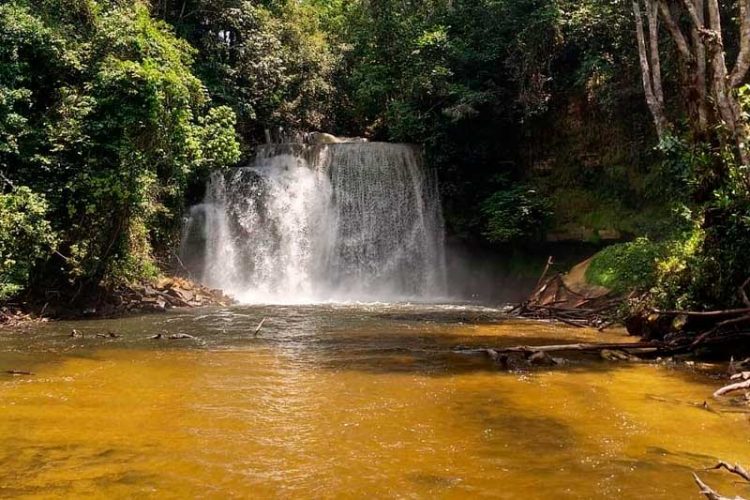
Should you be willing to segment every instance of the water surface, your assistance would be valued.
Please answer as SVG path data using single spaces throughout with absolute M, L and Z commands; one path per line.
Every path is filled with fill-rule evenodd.
M 719 382 L 693 370 L 644 364 L 609 364 L 582 358 L 560 368 L 503 373 L 486 356 L 459 354 L 455 348 L 588 340 L 620 341 L 625 337 L 539 323 L 504 320 L 496 310 L 459 306 L 334 305 L 211 309 L 114 320 L 48 324 L 27 332 L 0 332 L 0 369 L 32 370 L 32 376 L 0 375 L 0 495 L 19 497 L 162 497 L 349 498 L 374 497 L 425 498 L 699 498 L 690 471 L 713 465 L 718 458 L 750 465 L 749 425 L 746 416 L 710 400 L 711 412 L 701 406 Z M 704 472 L 701 477 L 725 494 L 746 493 L 727 473 Z M 189 340 L 153 340 L 148 337 L 160 332 L 195 335 Z M 267 319 L 258 339 L 251 334 L 262 317 Z M 68 337 L 73 327 L 85 335 L 83 339 Z M 121 338 L 95 338 L 111 330 Z

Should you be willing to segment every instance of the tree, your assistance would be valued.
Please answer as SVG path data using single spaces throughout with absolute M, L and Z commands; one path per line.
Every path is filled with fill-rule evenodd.
M 74 288 L 73 298 L 105 281 L 111 284 L 126 280 L 136 280 L 156 273 L 155 255 L 169 248 L 179 230 L 184 190 L 190 177 L 202 169 L 221 168 L 236 162 L 240 154 L 234 131 L 234 114 L 229 108 L 211 107 L 203 83 L 191 72 L 194 51 L 185 41 L 176 37 L 168 25 L 151 17 L 147 6 L 138 1 L 120 2 L 15 0 L 0 7 L 0 169 L 14 186 L 34 193 L 27 198 L 44 200 L 45 221 L 58 238 L 57 247 L 48 249 L 48 258 L 34 263 L 30 276 L 38 288 Z M 44 224 L 28 223 L 29 227 L 44 228 Z M 43 206 L 41 201 L 26 206 Z
M 723 146 L 729 149 L 737 164 L 748 165 L 750 160 L 747 143 L 750 131 L 747 121 L 742 112 L 738 88 L 745 84 L 750 63 L 750 1 L 742 0 L 736 2 L 739 42 L 734 63 L 731 68 L 727 61 L 734 48 L 728 43 L 722 17 L 732 18 L 721 9 L 718 0 L 633 0 L 633 9 L 645 94 L 660 140 L 673 131 L 673 125 L 667 116 L 662 85 L 659 39 L 661 20 L 674 45 L 681 69 L 683 97 L 687 104 L 687 112 L 694 137 L 699 141 L 709 139 L 716 129 L 720 131 L 716 137 Z M 645 35 L 641 5 L 645 9 L 648 31 L 648 39 Z
M 262 141 L 264 129 L 309 130 L 326 128 L 332 115 L 333 91 L 331 77 L 336 60 L 322 26 L 332 6 L 311 0 L 281 0 L 262 2 L 252 2 L 244 0 L 165 0 L 154 4 L 154 15 L 172 24 L 177 32 L 198 49 L 196 74 L 203 80 L 214 102 L 232 107 L 238 118 L 238 133 L 247 148 Z

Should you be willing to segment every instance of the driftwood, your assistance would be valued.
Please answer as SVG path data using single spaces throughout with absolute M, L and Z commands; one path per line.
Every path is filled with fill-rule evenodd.
M 650 309 L 650 312 L 661 315 L 697 317 L 717 317 L 744 314 L 750 314 L 750 308 L 740 308 L 738 309 L 717 310 L 709 311 L 672 310 L 668 310 Z
M 267 318 L 263 317 L 254 332 L 254 336 L 256 336 L 257 337 Z
M 585 351 L 592 352 L 604 350 L 637 350 L 641 352 L 657 351 L 664 348 L 664 344 L 651 342 L 626 342 L 622 343 L 581 343 L 531 346 L 525 345 L 493 349 L 497 352 L 502 353 L 559 352 L 576 351 Z
M 732 465 L 724 461 L 720 461 L 718 464 L 713 467 L 706 469 L 707 470 L 725 469 L 731 473 L 738 475 L 746 481 L 750 482 L 750 473 L 738 464 Z
M 713 489 L 704 482 L 700 478 L 696 473 L 693 473 L 693 477 L 701 492 L 708 500 L 745 500 L 744 498 L 739 496 L 731 497 L 725 497 Z M 704 470 L 709 470 L 724 469 L 731 473 L 739 476 L 746 481 L 750 483 L 750 474 L 743 467 L 738 464 L 732 465 L 721 460 L 718 464 Z
M 674 352 L 670 346 L 662 343 L 650 342 L 625 342 L 621 343 L 582 343 L 539 345 L 521 345 L 498 348 L 457 348 L 456 352 L 467 354 L 483 354 L 502 365 L 506 365 L 506 360 L 513 356 L 519 356 L 519 359 L 527 361 L 529 365 L 540 364 L 559 364 L 561 360 L 550 358 L 550 353 L 577 352 L 585 352 L 598 353 L 606 359 L 629 360 L 641 360 L 633 354 L 654 356 L 659 355 L 668 355 Z M 550 359 L 553 363 L 544 363 Z
M 731 376 L 730 380 L 741 380 L 741 381 L 732 383 L 725 386 L 715 391 L 713 394 L 714 397 L 719 397 L 732 392 L 745 389 L 750 389 L 750 372 L 743 372 Z M 750 478 L 745 478 L 749 480 L 750 482 Z
M 692 330 L 690 350 L 694 350 L 699 347 L 716 344 L 735 342 L 744 343 L 750 334 L 747 330 L 750 325 L 750 301 L 747 294 L 746 289 L 750 283 L 749 277 L 738 288 L 737 293 L 745 307 L 741 308 L 701 311 L 679 310 L 668 310 L 650 309 L 651 314 L 661 317 L 684 317 L 691 323 L 699 325 L 697 328 L 689 326 L 685 330 Z
M 681 354 L 707 353 L 711 351 L 725 353 L 734 348 L 746 350 L 750 347 L 750 302 L 749 291 L 750 277 L 737 288 L 737 295 L 743 307 L 702 311 L 658 309 L 647 307 L 648 300 L 639 299 L 634 292 L 629 295 L 614 295 L 605 289 L 588 286 L 582 276 L 588 261 L 583 262 L 576 266 L 566 275 L 550 273 L 552 262 L 550 257 L 535 288 L 524 301 L 512 308 L 509 314 L 526 318 L 551 320 L 575 327 L 588 327 L 603 330 L 617 323 L 624 322 L 629 333 L 650 340 L 657 340 L 663 343 L 655 350 L 660 353 Z M 631 309 L 641 301 L 640 313 L 632 314 L 626 319 L 621 317 L 620 307 L 628 300 L 631 304 Z M 750 389 L 750 384 L 738 383 L 732 385 L 733 390 Z
M 178 340 L 195 339 L 195 337 L 191 335 L 183 333 L 175 333 L 177 334 L 173 334 L 168 337 L 169 340 Z
M 593 327 L 603 329 L 611 326 L 617 321 L 616 314 L 618 309 L 622 302 L 622 297 L 614 297 L 604 289 L 598 289 L 596 294 L 585 290 L 573 290 L 567 283 L 562 273 L 548 274 L 554 261 L 549 257 L 542 273 L 539 278 L 535 287 L 526 299 L 511 309 L 509 313 L 516 316 L 534 319 L 543 319 L 555 321 L 574 327 Z
M 746 500 L 741 497 L 737 496 L 733 498 L 724 496 L 715 491 L 699 478 L 697 474 L 693 473 L 693 477 L 695 481 L 698 485 L 701 493 L 709 500 Z

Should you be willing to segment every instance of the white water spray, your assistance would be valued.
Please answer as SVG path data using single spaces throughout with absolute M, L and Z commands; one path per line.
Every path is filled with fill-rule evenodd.
M 408 145 L 382 143 L 344 143 L 313 146 L 289 145 L 270 146 L 260 151 L 255 166 L 234 170 L 226 175 L 214 174 L 209 182 L 205 202 L 192 208 L 184 231 L 181 256 L 187 267 L 206 285 L 223 289 L 245 303 L 289 303 L 335 301 L 388 301 L 437 299 L 445 294 L 444 234 L 436 178 L 423 168 L 418 150 Z

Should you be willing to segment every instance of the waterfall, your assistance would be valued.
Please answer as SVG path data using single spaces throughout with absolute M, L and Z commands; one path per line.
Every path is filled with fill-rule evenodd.
M 445 275 L 443 223 L 435 174 L 423 168 L 420 151 L 412 145 L 381 143 L 342 143 L 311 146 L 293 145 L 272 145 L 261 149 L 253 166 L 235 169 L 226 174 L 214 173 L 209 181 L 204 202 L 191 208 L 183 233 L 181 261 L 203 283 L 226 291 L 245 303 L 285 303 L 289 302 L 430 300 L 445 295 Z

